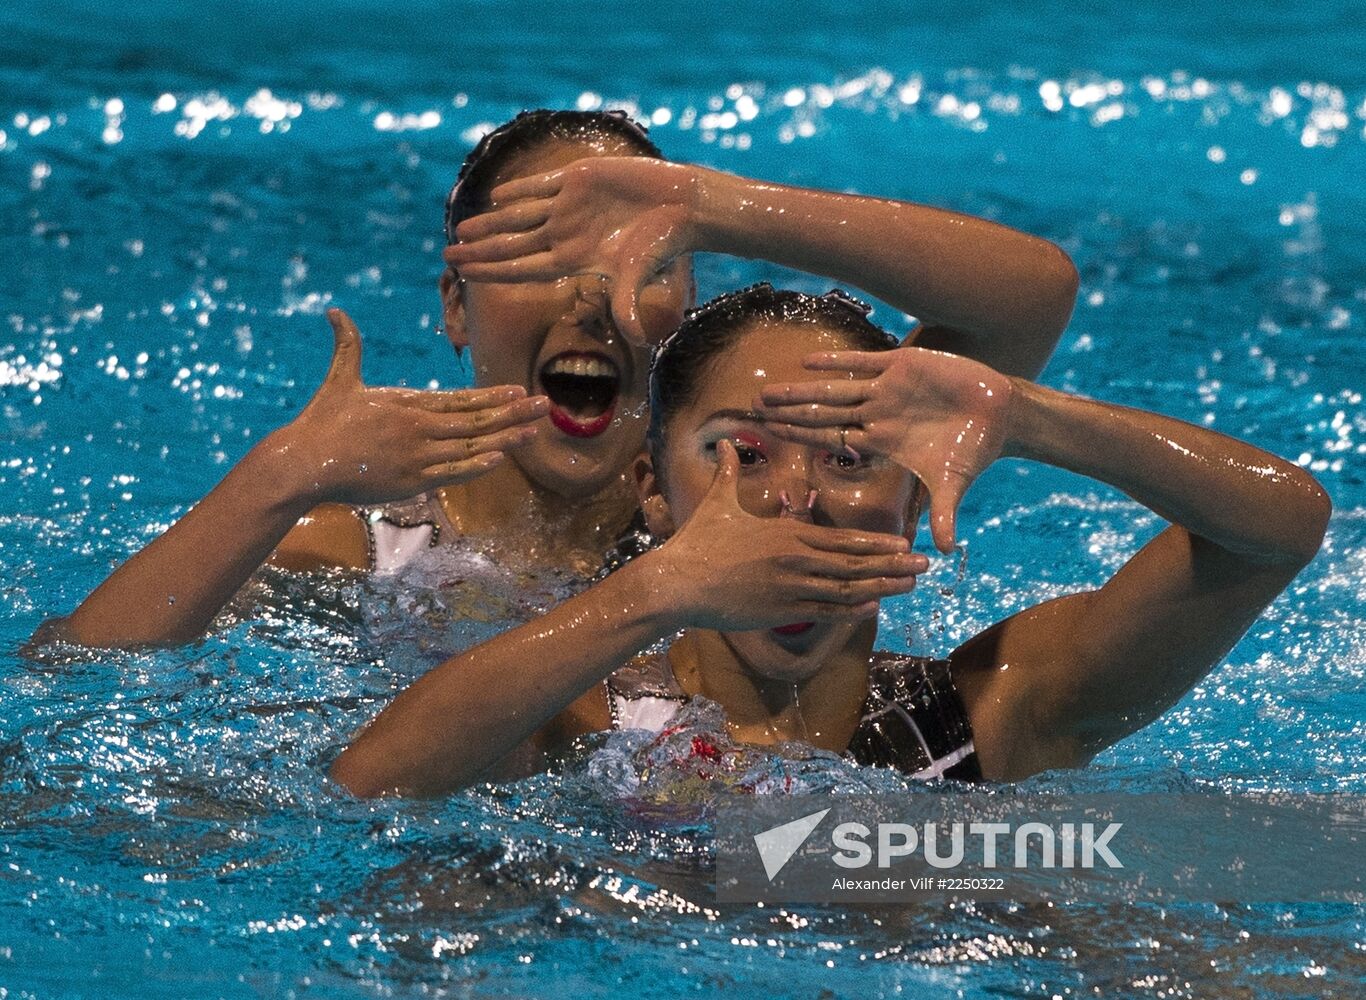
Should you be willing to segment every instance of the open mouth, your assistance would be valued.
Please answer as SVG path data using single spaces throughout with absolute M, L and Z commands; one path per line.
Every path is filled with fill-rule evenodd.
M 565 434 L 576 437 L 594 437 L 605 431 L 612 421 L 620 388 L 620 374 L 617 366 L 610 358 L 598 353 L 566 352 L 549 359 L 539 372 L 539 380 L 544 391 L 551 401 L 550 419 L 553 425 Z
M 813 628 L 815 623 L 808 621 L 788 624 L 781 626 L 775 627 L 771 630 L 779 635 L 788 636 L 801 635 Z

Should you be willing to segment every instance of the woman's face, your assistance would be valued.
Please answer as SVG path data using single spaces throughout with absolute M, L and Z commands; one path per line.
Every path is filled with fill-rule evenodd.
M 694 402 L 674 415 L 666 427 L 662 493 L 671 521 L 680 526 L 692 517 L 712 483 L 716 468 L 716 442 L 725 437 L 735 444 L 741 462 L 737 496 L 743 509 L 757 517 L 796 517 L 827 526 L 904 534 L 915 511 L 914 477 L 885 458 L 870 455 L 855 459 L 778 438 L 752 410 L 763 385 L 813 380 L 816 376 L 801 365 L 802 357 L 814 352 L 852 349 L 845 335 L 809 324 L 761 325 L 746 333 L 704 373 Z M 856 624 L 793 623 L 782 628 L 727 634 L 726 641 L 751 670 L 767 678 L 797 682 L 808 678 L 854 637 Z
M 448 271 L 442 285 L 447 332 L 455 346 L 470 348 L 476 386 L 523 385 L 530 394 L 544 394 L 552 400 L 551 414 L 539 422 L 540 434 L 509 456 L 532 482 L 568 499 L 586 498 L 600 492 L 625 471 L 644 443 L 649 350 L 632 344 L 619 334 L 611 319 L 611 285 L 600 276 L 577 276 L 550 282 L 503 284 L 452 280 Z M 497 177 L 496 183 L 552 171 L 589 156 L 632 155 L 636 152 L 618 139 L 585 142 L 552 141 L 514 158 Z M 661 337 L 679 323 L 692 295 L 688 261 L 679 259 L 666 279 L 654 283 L 641 298 L 640 311 L 647 331 Z

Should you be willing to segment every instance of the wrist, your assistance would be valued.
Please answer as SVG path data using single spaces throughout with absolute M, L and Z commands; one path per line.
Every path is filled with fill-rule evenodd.
M 269 434 L 247 453 L 238 467 L 251 474 L 260 496 L 264 498 L 273 510 L 300 516 L 318 504 L 335 500 L 333 486 L 319 476 L 319 463 L 305 454 L 306 450 L 287 425 Z
M 719 171 L 692 166 L 695 188 L 695 194 L 690 222 L 689 242 L 691 250 L 729 254 L 733 256 L 749 256 L 741 239 L 742 233 L 741 218 L 748 210 L 759 207 L 745 195 L 753 183 L 744 178 Z
M 637 619 L 658 639 L 675 633 L 691 625 L 690 603 L 683 592 L 686 588 L 681 585 L 687 577 L 674 564 L 666 542 L 664 546 L 643 553 L 608 577 L 607 581 L 618 581 L 628 599 Z

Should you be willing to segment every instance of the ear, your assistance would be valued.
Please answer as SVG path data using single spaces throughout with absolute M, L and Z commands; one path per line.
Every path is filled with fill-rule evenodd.
M 676 527 L 669 505 L 660 488 L 659 480 L 655 472 L 651 458 L 647 451 L 642 451 L 632 463 L 632 474 L 642 511 L 648 528 L 651 534 L 660 538 L 668 538 L 674 534 Z
M 447 337 L 458 353 L 468 346 L 469 342 L 466 325 L 462 286 L 458 277 L 452 269 L 448 267 L 442 271 L 439 283 L 439 287 L 443 308 L 443 325 Z

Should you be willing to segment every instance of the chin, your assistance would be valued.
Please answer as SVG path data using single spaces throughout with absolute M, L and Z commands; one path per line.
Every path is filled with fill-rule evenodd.
M 544 426 L 535 440 L 510 455 L 527 479 L 544 489 L 568 501 L 586 500 L 599 494 L 620 480 L 629 467 L 630 462 L 643 446 L 643 435 L 634 435 L 629 441 L 619 428 L 612 428 L 596 439 L 576 439 L 560 434 L 554 427 Z
M 857 626 L 846 624 L 815 624 L 803 635 L 783 636 L 770 629 L 727 634 L 727 640 L 750 672 L 767 680 L 796 684 L 803 683 L 820 672 L 833 656 L 849 642 Z

